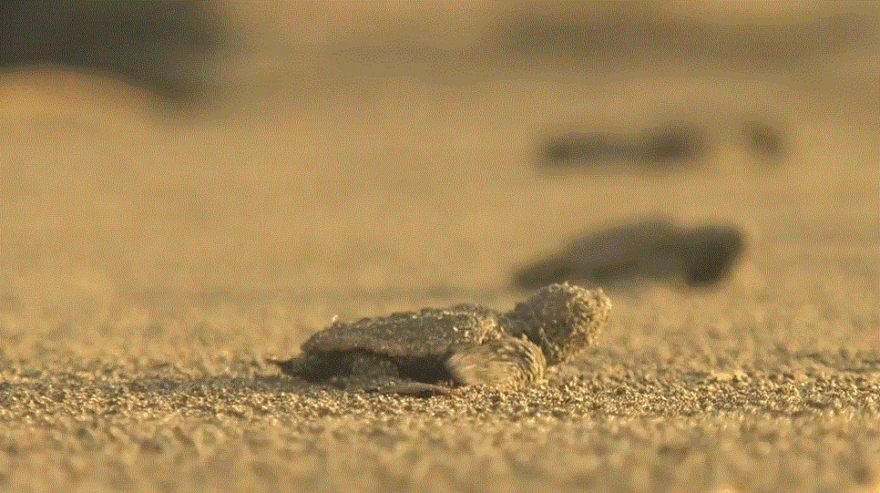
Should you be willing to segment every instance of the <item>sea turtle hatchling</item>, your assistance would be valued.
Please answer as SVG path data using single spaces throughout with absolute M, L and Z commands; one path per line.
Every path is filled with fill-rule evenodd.
M 302 345 L 302 355 L 288 360 L 269 360 L 287 374 L 313 382 L 330 381 L 346 388 L 396 393 L 447 393 L 451 386 L 479 384 L 516 389 L 543 380 L 545 367 L 568 361 L 586 347 L 595 345 L 609 317 L 611 303 L 601 289 L 587 289 L 565 283 L 546 286 L 508 312 L 504 313 L 473 305 L 463 304 L 443 309 L 428 308 L 412 312 L 395 313 L 385 317 L 363 319 L 353 322 L 334 321 L 329 327 L 315 334 Z

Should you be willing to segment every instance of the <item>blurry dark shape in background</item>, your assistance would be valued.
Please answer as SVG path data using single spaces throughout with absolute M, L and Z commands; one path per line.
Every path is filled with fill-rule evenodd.
M 685 123 L 671 123 L 647 131 L 642 134 L 639 149 L 642 161 L 648 163 L 663 163 L 673 161 L 693 160 L 704 156 L 707 149 L 707 136 L 705 131 L 697 125 Z
M 220 24 L 209 2 L 184 0 L 166 1 L 52 0 L 48 1 L 0 1 L 0 69 L 5 69 L 44 64 L 61 65 L 115 75 L 147 88 L 161 96 L 177 102 L 190 102 L 203 94 L 209 85 L 211 57 L 220 49 L 224 38 Z
M 546 284 L 567 281 L 609 286 L 645 281 L 673 281 L 681 278 L 690 287 L 701 287 L 714 285 L 725 278 L 745 249 L 744 235 L 738 228 L 729 225 L 709 224 L 693 228 L 681 228 L 662 216 L 634 223 L 609 228 L 575 240 L 558 253 L 539 260 L 523 268 L 515 274 L 515 283 L 518 287 L 532 289 Z
M 496 19 L 494 44 L 498 52 L 510 56 L 546 58 L 547 54 L 553 54 L 561 60 L 607 59 L 617 64 L 637 64 L 666 57 L 688 56 L 716 62 L 741 64 L 745 66 L 778 66 L 795 65 L 812 58 L 818 53 L 831 53 L 860 43 L 866 32 L 876 32 L 876 12 L 866 13 L 871 2 L 838 2 L 839 10 L 805 9 L 781 22 L 773 16 L 742 21 L 733 16 L 727 18 L 716 16 L 704 18 L 687 14 L 698 2 L 595 2 L 557 2 L 554 7 L 539 10 L 519 9 Z M 761 11 L 760 2 L 742 2 L 743 11 Z M 770 2 L 784 8 L 786 2 Z M 675 14 L 676 7 L 683 7 Z
M 756 157 L 767 160 L 772 160 L 781 157 L 785 152 L 785 144 L 783 135 L 780 129 L 776 126 L 755 117 L 750 117 L 743 122 L 741 130 L 742 132 L 743 145 L 753 153 Z
M 580 133 L 572 132 L 552 137 L 546 144 L 542 152 L 544 160 L 547 164 L 562 166 L 590 162 L 615 161 L 632 158 L 635 152 L 634 143 L 624 136 L 612 134 L 592 133 Z
M 704 156 L 707 150 L 707 136 L 705 131 L 697 125 L 686 123 L 668 123 L 635 135 L 623 135 L 611 133 L 581 133 L 571 132 L 550 138 L 541 152 L 543 164 L 557 168 L 574 167 L 586 167 L 605 164 L 638 165 L 646 169 L 659 170 L 693 161 Z

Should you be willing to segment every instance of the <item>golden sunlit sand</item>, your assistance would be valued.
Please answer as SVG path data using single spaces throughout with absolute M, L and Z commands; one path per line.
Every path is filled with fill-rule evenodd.
M 285 4 L 250 10 L 252 2 L 234 2 L 223 9 L 236 23 L 203 105 L 167 111 L 163 95 L 114 75 L 54 67 L 2 70 L 0 82 L 0 491 L 682 491 L 751 492 L 875 491 L 880 477 L 880 102 L 877 30 L 835 30 L 835 8 L 784 7 L 761 15 L 732 6 L 713 17 L 714 1 L 687 11 L 680 5 L 581 17 L 483 5 L 461 11 L 444 4 L 441 12 L 378 3 L 354 16 L 315 2 L 326 23 Z M 687 227 L 710 223 L 735 224 L 745 240 L 740 259 L 719 284 L 698 289 L 665 280 L 608 287 L 613 316 L 597 347 L 549 371 L 547 384 L 514 392 L 477 387 L 428 398 L 353 392 L 284 376 L 266 360 L 293 357 L 307 338 L 332 322 L 466 302 L 508 310 L 530 293 L 515 286 L 517 271 L 585 234 L 659 214 Z M 671 119 L 706 128 L 709 148 L 687 167 L 657 173 L 584 167 L 548 174 L 539 158 L 549 133 L 571 128 L 636 135 Z M 764 17 L 793 20 L 798 29 L 751 30 L 713 50 L 669 51 L 688 44 L 672 33 L 656 48 L 646 24 L 666 33 L 718 21 L 731 36 Z M 729 124 L 756 116 L 784 132 L 786 147 L 778 159 L 762 162 L 737 145 Z M 523 34 L 568 32 L 558 19 L 582 18 L 581 32 L 617 31 L 600 54 L 571 50 Z M 756 37 L 795 53 L 791 58 L 748 56 Z M 872 5 L 847 4 L 861 29 L 878 19 Z M 636 36 L 640 53 L 621 52 L 619 43 Z

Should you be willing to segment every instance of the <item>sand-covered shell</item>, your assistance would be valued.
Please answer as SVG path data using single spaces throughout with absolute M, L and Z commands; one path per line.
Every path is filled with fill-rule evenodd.
M 374 353 L 394 357 L 409 357 L 416 358 L 445 357 L 462 348 L 475 346 L 498 338 L 506 333 L 502 318 L 497 312 L 478 306 L 463 304 L 444 309 L 428 308 L 413 312 L 395 313 L 385 317 L 367 318 L 352 322 L 335 322 L 326 329 L 315 334 L 302 345 L 304 353 L 342 352 L 360 349 Z

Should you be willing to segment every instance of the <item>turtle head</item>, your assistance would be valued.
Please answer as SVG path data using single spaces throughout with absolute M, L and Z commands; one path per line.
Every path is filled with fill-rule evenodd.
M 517 304 L 510 316 L 519 320 L 526 336 L 541 348 L 549 366 L 568 360 L 587 347 L 597 344 L 599 335 L 607 323 L 611 308 L 611 302 L 601 289 L 588 289 L 564 283 L 546 286 L 540 289 L 525 302 Z

